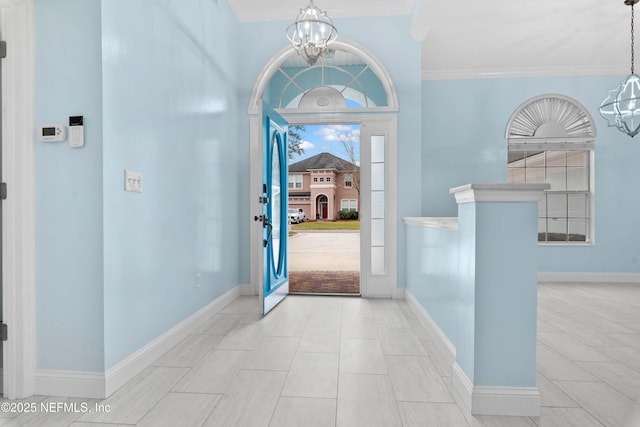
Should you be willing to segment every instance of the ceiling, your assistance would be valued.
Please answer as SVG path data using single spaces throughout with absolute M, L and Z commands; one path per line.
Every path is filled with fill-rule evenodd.
M 455 1 L 437 0 L 409 0 L 316 0 L 315 5 L 332 17 L 402 15 L 414 14 L 413 25 L 408 31 L 422 43 L 422 74 L 425 79 L 562 75 L 611 74 L 628 74 L 630 70 L 630 8 L 620 0 L 461 0 Z M 273 3 L 262 0 L 229 0 L 239 21 L 294 20 L 300 8 L 307 5 L 306 0 L 279 0 Z M 640 5 L 636 10 L 640 27 Z

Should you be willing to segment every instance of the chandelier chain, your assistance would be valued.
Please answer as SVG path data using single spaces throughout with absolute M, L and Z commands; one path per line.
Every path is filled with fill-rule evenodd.
M 634 74 L 635 52 L 634 54 L 635 49 L 634 42 L 634 3 L 632 3 L 631 6 L 631 74 Z

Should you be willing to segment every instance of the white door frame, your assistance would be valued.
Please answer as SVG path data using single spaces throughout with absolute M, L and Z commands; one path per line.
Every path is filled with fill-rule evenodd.
M 340 108 L 332 112 L 327 112 L 275 109 L 291 124 L 320 124 L 361 123 L 361 177 L 363 176 L 360 201 L 361 233 L 361 292 L 364 297 L 398 298 L 402 295 L 397 286 L 397 145 L 398 141 L 397 114 L 399 107 L 397 92 L 390 74 L 382 62 L 370 51 L 354 42 L 339 38 L 332 43 L 338 49 L 349 51 L 363 59 L 379 78 L 387 97 L 387 106 L 370 108 Z M 262 141 L 260 116 L 263 94 L 271 79 L 283 62 L 293 54 L 291 47 L 286 45 L 265 64 L 254 83 L 249 101 L 248 112 L 250 116 L 250 214 L 252 219 L 260 210 L 258 200 L 261 195 L 262 181 Z M 384 187 L 385 191 L 384 246 L 384 274 L 372 275 L 371 262 L 370 190 L 370 151 L 364 141 L 373 134 L 385 136 Z M 262 228 L 253 224 L 250 228 L 250 280 L 257 296 L 263 284 Z
M 291 125 L 302 124 L 332 124 L 359 123 L 361 127 L 361 192 L 360 200 L 361 236 L 360 250 L 361 254 L 361 292 L 363 297 L 384 298 L 391 298 L 399 296 L 397 284 L 397 116 L 393 114 L 327 114 L 323 113 L 309 114 L 296 114 L 282 110 L 277 110 Z M 387 138 L 385 169 L 385 274 L 371 275 L 371 247 L 370 206 L 370 169 L 367 163 L 370 162 L 370 153 L 365 142 L 371 134 L 383 134 Z M 263 273 L 262 228 L 259 223 L 253 222 L 253 217 L 261 213 L 260 197 L 262 185 L 262 126 L 260 117 L 250 117 L 250 212 L 251 218 L 250 245 L 251 283 L 257 296 L 264 283 Z
M 8 198 L 3 203 L 2 225 L 3 229 L 3 319 L 8 326 L 8 339 L 3 346 L 3 396 L 10 399 L 33 396 L 36 359 L 35 323 L 36 316 L 35 239 L 35 140 L 34 136 L 35 98 L 35 29 L 33 0 L 0 0 L 1 38 L 7 42 L 7 56 L 3 61 L 3 95 L 2 110 L 3 134 L 2 161 L 3 180 L 8 186 Z

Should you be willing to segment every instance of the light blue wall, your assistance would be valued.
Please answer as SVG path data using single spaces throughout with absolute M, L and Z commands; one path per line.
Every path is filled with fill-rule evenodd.
M 406 216 L 421 216 L 421 184 L 420 180 L 422 128 L 421 79 L 421 47 L 410 35 L 411 16 L 391 16 L 389 17 L 339 18 L 334 20 L 340 37 L 355 42 L 372 52 L 385 66 L 389 72 L 397 89 L 400 105 L 398 151 L 399 158 L 398 183 L 398 253 L 399 265 L 403 265 L 405 257 L 405 229 L 401 217 Z M 244 54 L 241 59 L 241 65 L 238 70 L 241 84 L 240 93 L 240 103 L 247 107 L 252 87 L 262 68 L 276 52 L 288 45 L 284 31 L 291 22 L 283 21 L 275 22 L 254 22 L 240 24 L 241 30 L 238 45 L 252 47 L 250 55 Z M 399 267 L 398 284 L 403 287 L 406 281 L 406 270 Z M 241 201 L 241 211 L 253 212 L 256 207 Z M 248 142 L 248 118 L 241 127 L 241 132 L 246 132 L 244 136 Z M 248 264 L 242 277 L 248 282 L 249 273 Z M 248 190 L 248 176 L 242 182 Z
M 537 203 L 533 202 L 481 202 L 459 204 L 458 231 L 438 229 L 407 225 L 407 290 L 424 308 L 455 348 L 457 364 L 475 386 L 534 387 L 536 380 L 537 262 L 535 255 L 537 248 Z
M 102 120 L 101 53 L 101 16 L 99 0 L 35 0 L 36 49 L 36 125 L 59 124 L 67 126 L 69 115 L 85 115 L 85 147 L 72 149 L 67 142 L 49 143 L 35 141 L 36 161 L 36 218 L 37 368 L 83 371 L 103 371 L 103 283 Z
M 459 240 L 459 233 L 454 230 L 446 230 L 411 225 L 407 227 L 407 254 L 406 263 L 403 267 L 407 269 L 407 288 L 421 304 L 453 344 L 457 341 L 457 309 L 459 301 L 459 271 L 460 267 Z
M 538 250 L 540 272 L 640 272 L 640 229 L 637 225 L 637 213 L 640 209 L 640 198 L 626 195 L 626 186 L 640 179 L 636 161 L 640 153 L 640 143 L 609 127 L 596 110 L 609 91 L 614 88 L 625 76 L 574 76 L 574 77 L 424 81 L 422 89 L 422 110 L 423 132 L 422 155 L 422 215 L 427 216 L 456 216 L 455 199 L 448 192 L 449 188 L 473 182 L 506 182 L 507 143 L 504 137 L 508 120 L 520 104 L 537 95 L 555 93 L 566 95 L 581 103 L 592 115 L 597 130 L 595 162 L 595 245 L 579 247 L 556 247 L 540 246 Z
M 235 19 L 227 5 L 204 0 L 158 2 L 154 0 L 111 0 L 103 2 L 104 154 L 105 306 L 105 364 L 108 369 L 239 283 L 239 228 L 246 216 L 238 213 L 239 200 L 245 196 L 238 183 L 239 167 L 237 129 L 236 59 L 232 41 L 236 32 Z M 123 192 L 123 171 L 125 167 L 142 172 L 144 192 Z M 201 286 L 196 288 L 196 272 L 201 274 Z
M 475 364 L 473 382 L 477 386 L 535 387 L 536 381 L 537 276 L 537 224 L 538 206 L 537 202 L 495 203 L 480 202 L 475 204 L 473 216 L 476 220 L 475 230 L 475 318 L 473 324 L 475 331 Z M 461 217 L 465 214 L 461 206 Z M 466 228 L 463 223 L 461 232 Z
M 234 41 L 238 23 L 226 3 L 197 0 L 160 2 L 149 0 L 36 0 L 36 124 L 67 123 L 68 115 L 85 115 L 85 148 L 73 149 L 66 143 L 36 143 L 37 293 L 37 369 L 104 372 L 238 284 L 244 271 L 248 242 L 242 241 L 245 218 L 237 211 L 248 189 L 242 186 L 248 163 L 247 141 L 238 137 L 238 110 L 237 75 L 238 61 Z M 124 168 L 142 171 L 144 193 L 124 193 Z M 196 273 L 200 273 L 200 287 L 196 287 Z

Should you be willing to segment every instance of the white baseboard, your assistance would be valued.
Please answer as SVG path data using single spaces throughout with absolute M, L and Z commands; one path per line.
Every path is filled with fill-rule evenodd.
M 640 273 L 601 273 L 579 272 L 561 272 L 557 273 L 549 272 L 538 272 L 538 282 L 571 282 L 594 283 L 636 283 L 640 284 Z
M 435 334 L 438 339 L 434 342 L 447 361 L 454 362 L 456 355 L 456 351 L 455 347 L 446 335 L 431 316 L 430 316 L 426 310 L 412 294 L 407 288 L 405 294 L 405 298 L 410 307 L 424 327 Z
M 458 364 L 454 363 L 452 371 L 452 383 L 454 388 L 465 405 L 473 415 L 518 416 L 540 416 L 540 396 L 537 387 L 496 387 L 474 386 Z
M 102 399 L 107 397 L 117 390 L 168 350 L 200 326 L 227 305 L 241 295 L 241 284 L 226 292 L 206 306 L 160 336 L 106 372 L 86 372 L 43 370 L 36 370 L 34 381 L 34 394 L 39 395 Z
M 107 371 L 105 377 L 105 397 L 110 395 L 121 387 L 155 360 L 179 342 L 209 319 L 227 305 L 240 296 L 240 286 L 236 286 L 194 314 L 143 347 Z
M 45 370 L 36 370 L 34 377 L 34 394 L 48 396 L 57 396 L 100 399 L 105 397 L 105 377 L 104 373 L 98 372 L 85 372 L 67 371 Z

